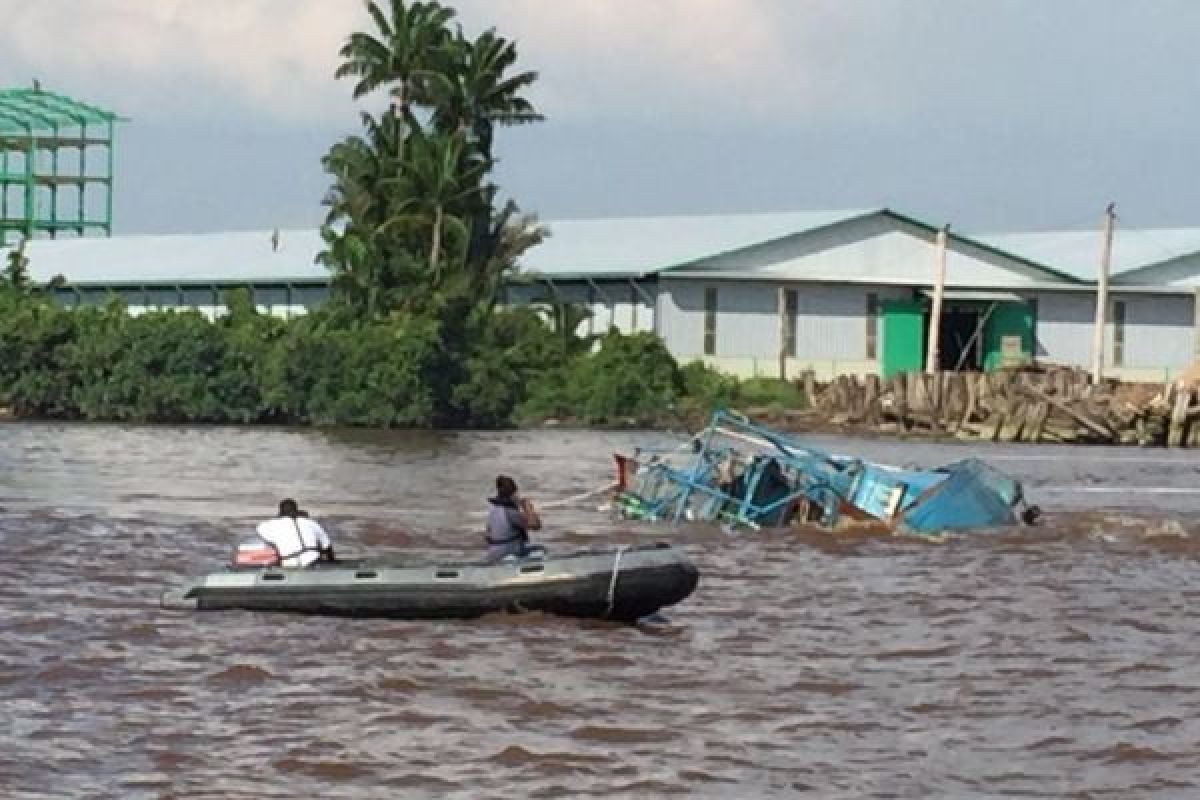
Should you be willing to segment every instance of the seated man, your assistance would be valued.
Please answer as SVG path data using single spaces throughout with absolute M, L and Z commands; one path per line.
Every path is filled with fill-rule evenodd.
M 279 516 L 257 525 L 257 534 L 274 547 L 279 555 L 281 565 L 285 567 L 305 567 L 319 560 L 335 561 L 334 551 L 329 537 L 320 525 L 299 508 L 295 500 L 288 498 L 279 503 Z
M 488 500 L 490 507 L 487 519 L 485 537 L 488 547 L 487 556 L 489 561 L 497 561 L 509 555 L 519 557 L 526 555 L 530 550 L 528 531 L 541 529 L 541 521 L 531 501 L 520 497 L 515 483 L 511 477 L 501 475 L 496 478 L 496 496 Z

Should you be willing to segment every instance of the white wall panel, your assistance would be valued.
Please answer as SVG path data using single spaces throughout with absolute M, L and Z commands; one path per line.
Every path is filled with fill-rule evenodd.
M 1182 369 L 1191 364 L 1193 356 L 1193 298 L 1185 296 L 1151 295 L 1114 295 L 1113 300 L 1125 302 L 1125 326 L 1124 367 Z M 1112 362 L 1112 326 L 1110 322 L 1107 364 Z
M 1042 361 L 1082 367 L 1090 367 L 1095 303 L 1094 295 L 1086 292 L 1037 293 L 1037 313 L 1035 323 L 1036 358 Z
M 717 289 L 716 358 L 778 359 L 780 344 L 779 303 L 778 292 L 781 287 L 797 291 L 796 342 L 795 361 L 867 361 L 867 295 L 873 293 L 881 300 L 908 295 L 908 290 L 901 287 L 813 284 L 775 284 L 759 281 L 739 283 L 734 281 L 664 280 L 661 285 L 660 310 L 660 333 L 676 358 L 689 359 L 703 357 L 704 303 L 705 288 Z M 882 327 L 879 323 L 877 351 L 882 352 Z

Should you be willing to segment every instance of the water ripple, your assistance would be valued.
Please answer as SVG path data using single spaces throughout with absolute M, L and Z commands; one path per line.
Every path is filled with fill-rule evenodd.
M 539 500 L 569 497 L 609 479 L 609 455 L 632 437 L 568 431 L 446 435 L 8 424 L 0 428 L 0 638 L 0 703 L 8 723 L 0 732 L 0 795 L 7 797 L 253 798 L 482 797 L 1191 797 L 1200 768 L 1200 588 L 1200 524 L 1188 511 L 1049 509 L 1044 529 L 930 542 L 864 530 L 842 538 L 811 530 L 732 537 L 712 528 L 663 529 L 610 521 L 590 508 L 556 509 L 542 538 L 554 549 L 672 537 L 688 548 L 703 573 L 699 592 L 660 621 L 636 628 L 538 615 L 496 615 L 470 622 L 360 621 L 242 613 L 188 615 L 157 609 L 162 587 L 222 562 L 236 537 L 285 494 L 297 496 L 329 525 L 342 552 L 382 552 L 427 558 L 478 550 L 478 505 L 494 472 L 511 472 Z M 1187 457 L 1171 454 L 1172 469 L 1110 453 L 1095 463 L 1038 456 L 1033 486 L 1165 480 Z M 921 445 L 914 456 L 951 460 L 959 448 Z M 1020 453 L 1055 454 L 1053 447 L 1003 451 L 1015 471 Z M 836 448 L 873 447 L 886 456 L 890 444 L 844 442 Z

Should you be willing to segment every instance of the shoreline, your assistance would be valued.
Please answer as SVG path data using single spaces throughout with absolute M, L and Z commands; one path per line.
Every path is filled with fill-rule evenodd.
M 378 427 L 271 422 L 142 421 L 21 416 L 0 407 L 0 423 L 11 424 L 82 426 L 118 426 L 130 428 L 144 428 L 273 430 L 291 432 L 341 432 L 358 435 L 385 432 L 433 435 L 474 433 L 551 432 L 586 432 L 620 434 L 673 434 L 683 438 L 702 430 L 707 423 L 708 415 L 692 419 L 684 415 L 670 420 L 641 421 L 632 419 L 620 424 L 587 424 L 572 420 L 558 419 L 513 426 L 488 428 Z M 991 439 L 918 427 L 902 431 L 896 426 L 874 426 L 837 421 L 814 410 L 756 409 L 743 411 L 750 420 L 788 435 L 801 436 L 843 437 L 868 441 L 976 445 L 1064 445 L 1083 450 L 1109 447 L 1113 448 L 1163 451 L 1200 449 L 1185 445 L 1170 448 L 1164 444 L 1141 444 L 1133 442 L 1083 440 L 1061 442 Z M 687 421 L 688 427 L 684 428 L 678 423 Z

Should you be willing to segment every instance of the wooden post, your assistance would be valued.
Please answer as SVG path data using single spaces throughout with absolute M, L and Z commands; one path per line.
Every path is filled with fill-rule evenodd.
M 906 383 L 907 373 L 899 372 L 892 377 L 893 391 L 893 411 L 902 430 L 908 430 L 908 413 L 909 407 Z
M 925 369 L 927 373 L 934 373 L 939 368 L 940 344 L 940 329 L 945 281 L 946 265 L 946 254 L 949 225 L 941 227 L 937 234 L 933 294 L 928 341 L 928 348 Z
M 880 416 L 879 409 L 879 397 L 881 392 L 879 376 L 872 373 L 865 376 L 864 403 L 863 423 L 873 427 L 878 425 Z
M 1179 447 L 1185 444 L 1185 439 L 1187 418 L 1193 392 L 1191 386 L 1180 386 L 1177 391 L 1169 425 L 1167 443 L 1169 447 Z
M 804 371 L 802 378 L 805 397 L 808 404 L 811 408 L 816 405 L 817 395 L 815 375 L 812 369 Z
M 1106 207 L 1103 228 L 1103 242 L 1100 265 L 1097 282 L 1096 306 L 1092 353 L 1092 382 L 1097 385 L 1103 380 L 1105 331 L 1108 296 L 1108 275 L 1110 267 L 1113 233 L 1115 217 L 1115 204 L 1111 203 Z

